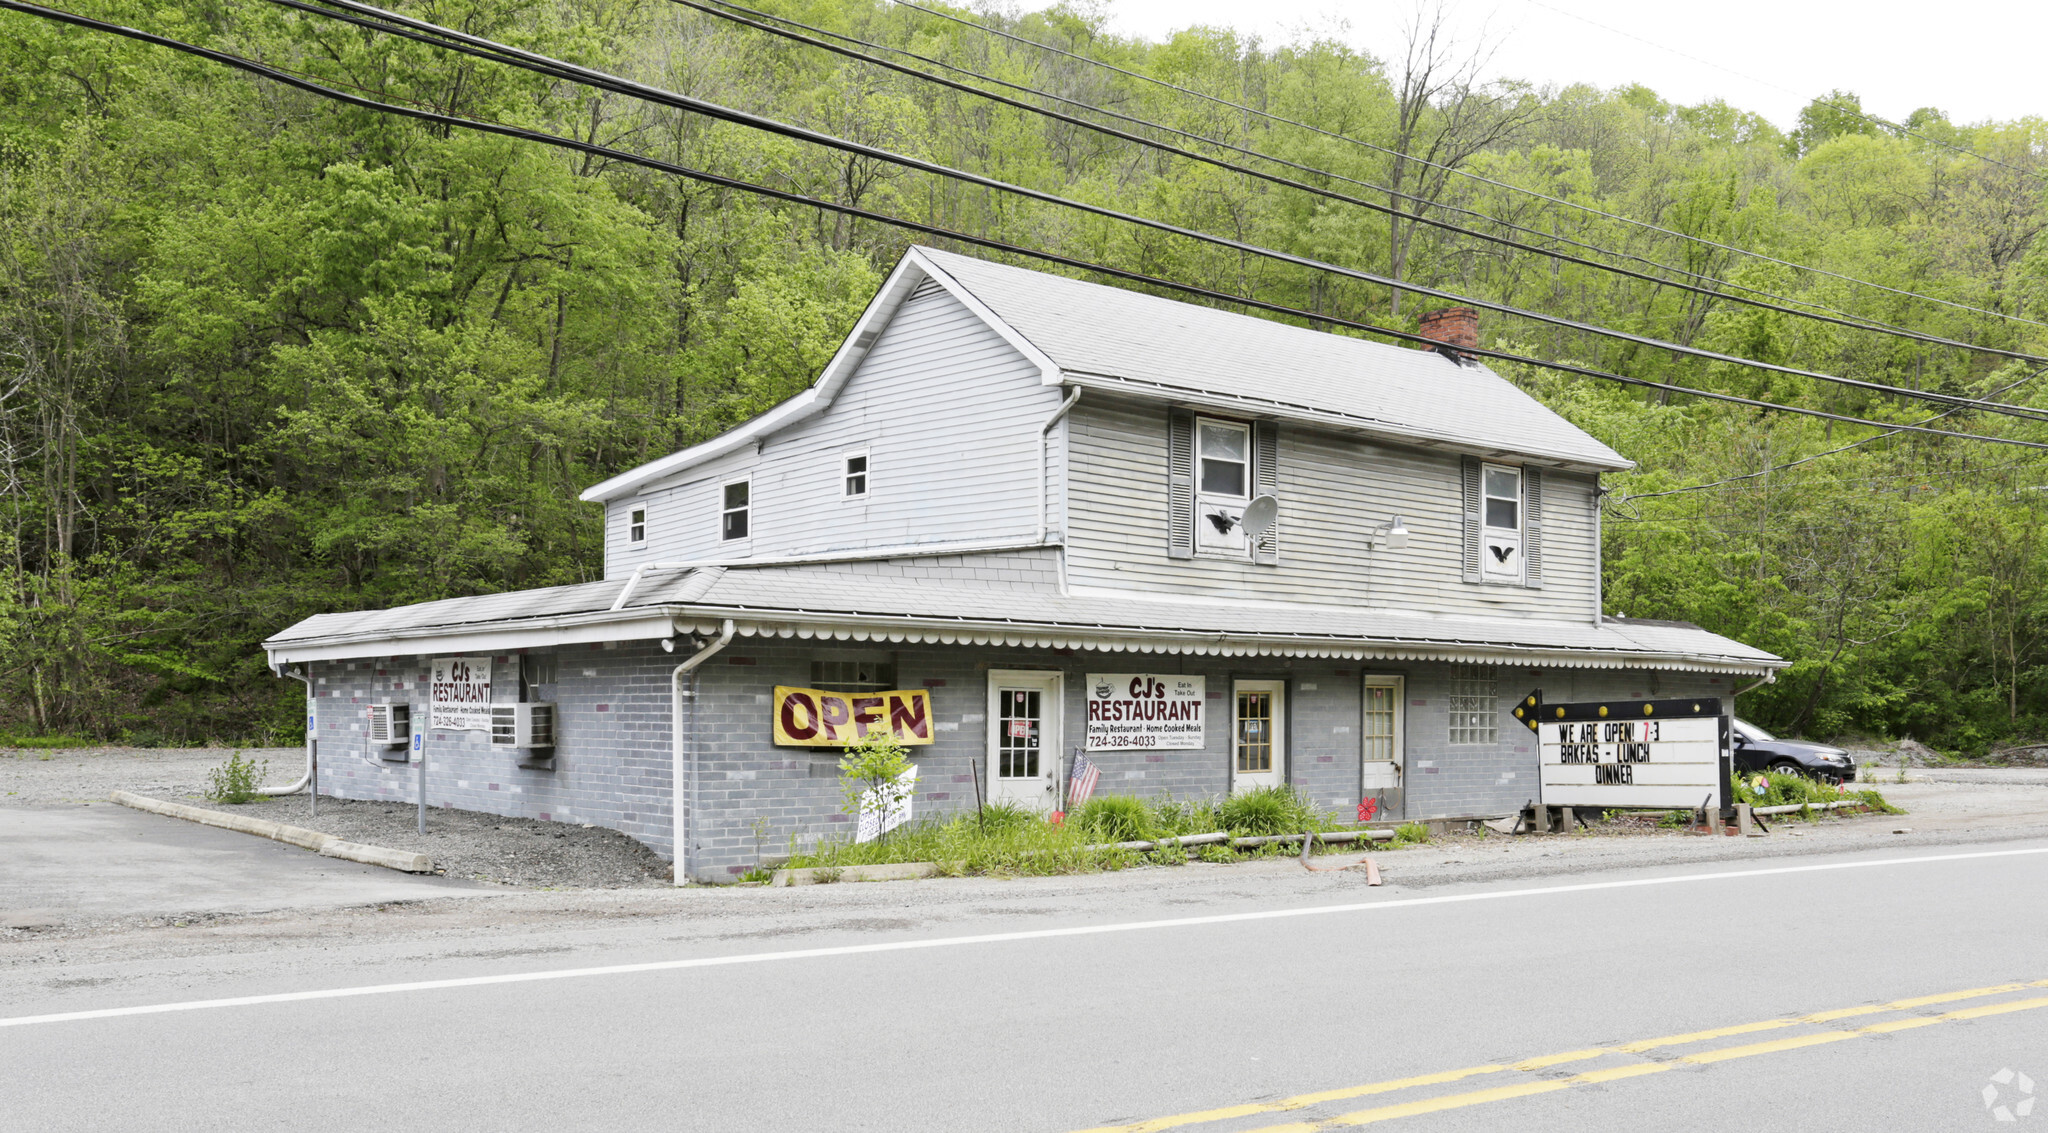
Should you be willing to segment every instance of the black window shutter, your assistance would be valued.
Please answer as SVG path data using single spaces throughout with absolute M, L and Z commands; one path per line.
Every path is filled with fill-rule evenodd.
M 1523 466 L 1523 525 L 1524 586 L 1531 588 L 1542 588 L 1542 559 L 1543 477 L 1541 467 Z
M 1192 414 L 1176 410 L 1169 412 L 1167 446 L 1167 468 L 1168 478 L 1167 505 L 1168 557 L 1178 559 L 1193 558 L 1194 486 L 1194 426 Z
M 1255 422 L 1253 430 L 1253 466 L 1254 479 L 1253 496 L 1277 494 L 1277 425 L 1272 422 Z M 1277 564 L 1280 550 L 1280 528 L 1276 518 L 1275 524 L 1255 542 L 1253 549 L 1255 562 L 1262 564 Z
M 1482 501 L 1481 462 L 1477 457 L 1467 456 L 1462 458 L 1462 495 L 1463 511 L 1462 534 L 1462 566 L 1464 582 L 1481 583 L 1481 547 L 1482 539 L 1481 516 Z

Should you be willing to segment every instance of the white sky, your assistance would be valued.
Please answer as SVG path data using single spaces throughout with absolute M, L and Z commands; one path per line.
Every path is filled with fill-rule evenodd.
M 2048 115 L 2048 89 L 2038 57 L 2048 33 L 2048 4 L 2038 0 L 1957 0 L 1948 4 L 1904 3 L 1899 0 L 1714 0 L 1686 3 L 1633 0 L 1446 0 L 1447 20 L 1462 42 L 1494 42 L 1492 75 L 1561 86 L 1580 81 L 1609 88 L 1639 81 L 1674 103 L 1693 104 L 1717 96 L 1789 129 L 1806 102 L 1834 88 L 1855 91 L 1869 113 L 1898 122 L 1919 106 L 1939 106 L 1957 123 Z M 1105 0 L 1111 31 L 1156 39 L 1195 23 L 1229 26 L 1277 42 L 1291 40 L 1303 26 L 1329 32 L 1348 22 L 1337 37 L 1384 60 L 1398 57 L 1415 0 Z

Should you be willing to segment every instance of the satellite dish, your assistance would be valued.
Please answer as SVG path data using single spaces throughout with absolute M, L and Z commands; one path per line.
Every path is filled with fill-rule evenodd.
M 1257 497 L 1250 502 L 1244 510 L 1241 522 L 1248 537 L 1255 540 L 1261 537 L 1272 529 L 1277 520 L 1278 502 L 1274 495 L 1266 494 Z

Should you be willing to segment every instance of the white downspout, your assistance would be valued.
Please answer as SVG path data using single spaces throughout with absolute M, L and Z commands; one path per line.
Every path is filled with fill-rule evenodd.
M 1078 385 L 1042 425 L 1038 451 L 1037 534 L 1036 543 L 1043 544 L 1047 538 L 1048 526 L 1048 508 L 1047 504 L 1049 489 L 1046 483 L 1049 454 L 1049 436 L 1051 431 L 1064 417 L 1081 396 L 1082 390 Z
M 288 786 L 259 788 L 259 793 L 272 796 L 293 794 L 305 788 L 311 780 L 313 769 L 313 745 L 316 741 L 313 687 L 309 674 L 302 675 L 280 667 L 273 671 L 278 675 L 298 680 L 306 686 L 306 708 L 307 728 L 305 744 L 306 754 L 305 770 L 300 780 Z
M 643 562 L 636 567 L 609 609 L 615 611 L 622 609 L 636 588 L 646 570 L 687 569 L 698 565 L 691 563 L 673 563 Z
M 1767 673 L 1763 677 L 1731 693 L 1730 698 L 1731 702 L 1737 697 L 1762 685 L 1775 683 L 1775 670 Z
M 673 882 L 680 887 L 688 883 L 686 813 L 689 760 L 687 741 L 690 714 L 685 713 L 686 701 L 694 696 L 694 689 L 686 693 L 682 683 L 698 666 L 728 645 L 734 636 L 735 628 L 733 619 L 725 619 L 719 637 L 676 666 L 672 672 L 672 796 L 674 859 Z

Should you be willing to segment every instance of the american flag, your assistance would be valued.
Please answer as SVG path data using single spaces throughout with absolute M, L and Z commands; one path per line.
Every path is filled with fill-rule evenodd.
M 1076 753 L 1071 775 L 1067 803 L 1067 807 L 1071 809 L 1079 806 L 1089 798 L 1096 786 L 1100 776 L 1100 769 L 1083 755 Z

